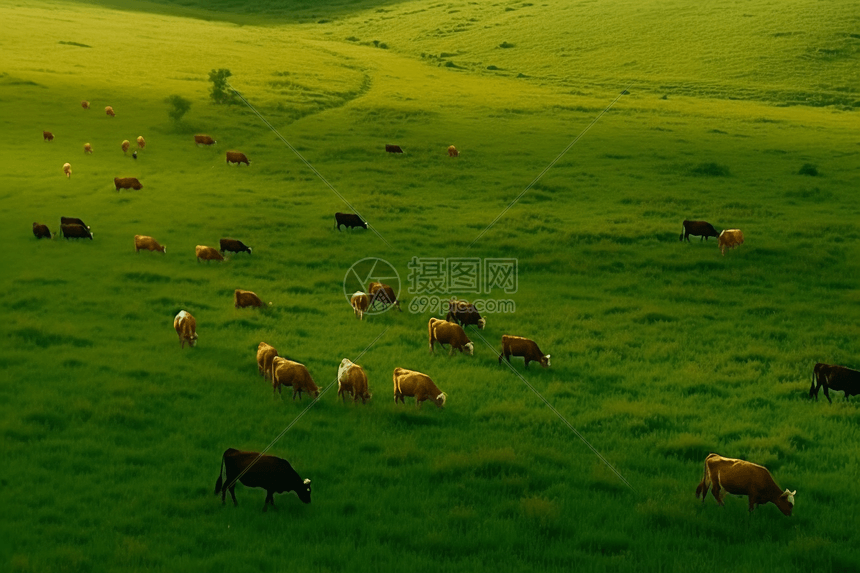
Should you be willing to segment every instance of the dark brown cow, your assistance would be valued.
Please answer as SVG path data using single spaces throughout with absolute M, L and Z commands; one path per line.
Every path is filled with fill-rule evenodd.
M 342 224 L 348 228 L 358 227 L 366 229 L 368 228 L 367 223 L 360 218 L 357 214 L 345 213 L 335 213 L 336 223 L 336 227 L 340 232 Z
M 221 468 L 215 487 L 215 494 L 222 493 L 222 505 L 225 504 L 226 493 L 228 488 L 235 506 L 237 504 L 235 493 L 235 484 L 237 480 L 247 487 L 258 487 L 266 490 L 267 494 L 262 511 L 266 512 L 268 504 L 274 506 L 274 494 L 294 491 L 302 502 L 307 504 L 311 502 L 311 480 L 301 478 L 288 461 L 274 456 L 229 448 L 223 453 Z M 226 481 L 221 479 L 226 467 Z
M 403 151 L 399 145 L 386 144 L 385 147 L 385 151 L 389 153 L 403 153 Z
M 81 219 L 77 218 L 61 217 L 61 224 L 72 225 L 77 224 L 85 227 L 90 230 L 90 226 L 86 225 Z
M 709 488 L 713 485 L 712 495 L 722 507 L 726 493 L 739 496 L 748 495 L 749 511 L 753 511 L 756 505 L 762 505 L 770 502 L 775 504 L 785 516 L 791 516 L 794 505 L 794 498 L 796 491 L 782 490 L 765 467 L 743 460 L 724 457 L 712 452 L 706 458 L 704 465 L 704 475 L 696 490 L 696 497 L 701 497 L 704 502 Z
M 51 132 L 47 131 L 43 131 L 43 140 L 49 142 L 53 141 L 54 137 L 54 136 Z
M 447 302 L 447 311 L 446 320 L 450 322 L 455 322 L 463 326 L 474 325 L 479 329 L 483 329 L 486 325 L 486 320 L 481 317 L 474 305 L 465 300 L 457 300 L 453 299 Z
M 226 161 L 228 164 L 233 163 L 239 164 L 244 163 L 250 167 L 250 163 L 244 153 L 236 151 L 226 151 Z
M 712 237 L 719 237 L 719 234 L 711 224 L 705 221 L 692 221 L 684 220 L 682 224 L 683 226 L 683 231 L 679 237 L 679 241 L 685 240 L 689 242 L 689 235 L 700 236 L 700 241 Z
M 253 292 L 240 289 L 236 289 L 234 293 L 234 308 L 257 307 L 265 306 L 265 303 Z M 270 306 L 273 303 L 269 302 Z
M 73 224 L 61 224 L 61 232 L 65 239 L 74 238 L 78 239 L 85 238 L 93 239 L 93 234 L 89 229 L 81 225 Z
M 138 190 L 142 189 L 142 185 L 137 178 L 133 177 L 127 177 L 123 178 L 114 178 L 115 188 L 117 192 L 121 189 L 131 189 Z
M 386 284 L 378 282 L 370 282 L 368 286 L 368 293 L 371 298 L 370 307 L 374 308 L 377 302 L 381 303 L 383 307 L 393 304 L 398 310 L 402 312 L 398 301 L 392 287 Z
M 250 256 L 252 249 L 240 241 L 238 240 L 226 238 L 222 238 L 220 241 L 220 250 L 221 254 L 228 252 L 238 253 L 239 252 L 247 252 Z
M 544 355 L 535 342 L 529 339 L 517 336 L 502 335 L 502 353 L 499 357 L 499 363 L 501 363 L 503 356 L 510 364 L 510 356 L 524 357 L 525 365 L 527 369 L 530 361 L 534 361 L 538 362 L 545 368 L 551 365 L 550 355 Z
M 218 143 L 212 137 L 203 134 L 199 134 L 194 136 L 195 141 L 196 145 L 205 145 L 209 146 Z
M 49 229 L 46 225 L 35 222 L 33 224 L 33 233 L 37 239 L 46 238 L 51 239 L 52 235 Z
M 83 109 L 90 109 L 90 105 L 88 101 L 85 100 L 81 102 L 81 105 Z
M 830 404 L 832 401 L 829 395 L 829 390 L 839 391 L 843 391 L 846 402 L 851 395 L 860 395 L 860 371 L 837 365 L 833 365 L 822 363 L 816 363 L 813 371 L 812 386 L 810 390 L 810 397 L 814 397 L 817 400 L 819 390 L 823 387 L 825 396 Z

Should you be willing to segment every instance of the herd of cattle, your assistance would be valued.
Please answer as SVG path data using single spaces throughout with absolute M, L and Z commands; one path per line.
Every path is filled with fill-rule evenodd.
M 772 502 L 786 515 L 791 516 L 796 491 L 781 490 L 765 467 L 743 460 L 728 458 L 712 453 L 705 460 L 703 477 L 695 493 L 704 501 L 709 488 L 720 506 L 726 493 L 748 496 L 750 512 L 757 505 Z M 263 512 L 270 505 L 274 506 L 274 494 L 294 491 L 304 503 L 311 503 L 310 480 L 301 478 L 287 461 L 273 456 L 229 448 L 223 453 L 221 468 L 214 492 L 221 493 L 224 504 L 228 489 L 236 505 L 235 482 L 239 481 L 249 487 L 260 487 L 267 491 Z M 434 352 L 436 343 L 450 346 L 449 355 L 456 350 L 473 356 L 475 347 L 463 328 L 471 325 L 483 330 L 487 322 L 472 304 L 462 300 L 451 300 L 445 321 L 431 316 L 428 325 L 428 341 L 430 352 Z M 265 342 L 259 342 L 256 358 L 259 374 L 271 382 L 274 392 L 279 394 L 284 386 L 293 388 L 293 399 L 306 393 L 316 400 L 321 393 L 305 365 L 278 354 L 277 349 Z M 394 401 L 405 403 L 405 397 L 414 397 L 418 407 L 425 401 L 431 401 L 441 409 L 448 399 L 427 374 L 395 366 L 392 377 Z M 809 396 L 816 399 L 821 388 L 830 402 L 829 390 L 844 391 L 846 401 L 852 395 L 860 395 L 860 372 L 842 366 L 817 363 L 814 368 Z M 367 375 L 362 367 L 344 358 L 337 369 L 338 397 L 364 403 L 371 399 Z M 394 290 L 383 283 L 371 282 L 366 292 L 355 292 L 349 300 L 357 319 L 362 320 L 367 312 L 378 304 L 401 309 Z M 728 229 L 718 232 L 709 222 L 684 220 L 680 239 L 689 242 L 689 235 L 700 236 L 700 241 L 716 236 L 721 253 L 745 243 L 740 229 Z M 503 335 L 499 363 L 512 356 L 523 357 L 526 369 L 531 361 L 545 368 L 550 367 L 550 355 L 543 353 L 534 341 L 520 336 Z M 197 261 L 224 260 L 224 252 L 251 254 L 252 249 L 236 239 L 221 238 L 220 249 L 197 244 L 195 251 Z M 181 348 L 197 345 L 196 318 L 182 309 L 173 320 Z M 60 232 L 64 238 L 94 238 L 91 228 L 78 218 L 61 217 Z M 267 306 L 255 293 L 237 288 L 234 293 L 235 308 Z M 335 228 L 368 228 L 368 224 L 355 213 L 335 213 Z M 134 249 L 166 253 L 166 248 L 150 236 L 134 235 Z M 140 181 L 133 177 L 116 177 L 114 181 L 115 189 L 143 189 Z M 226 163 L 251 165 L 243 152 L 226 151 Z M 33 222 L 33 232 L 36 239 L 54 237 L 46 224 Z M 210 135 L 194 135 L 196 145 L 212 146 L 217 143 Z M 404 153 L 398 145 L 386 144 L 385 152 Z M 459 151 L 452 145 L 447 149 L 449 157 L 459 157 Z M 72 173 L 71 164 L 64 163 L 63 172 L 69 179 Z M 43 131 L 43 141 L 54 141 L 53 132 Z M 145 150 L 146 141 L 140 135 L 137 139 L 139 151 Z M 93 154 L 92 144 L 84 143 L 84 154 Z M 110 117 L 116 117 L 113 108 L 107 105 L 104 112 Z M 131 144 L 124 139 L 120 147 L 126 154 Z M 82 101 L 81 108 L 90 109 L 90 102 Z

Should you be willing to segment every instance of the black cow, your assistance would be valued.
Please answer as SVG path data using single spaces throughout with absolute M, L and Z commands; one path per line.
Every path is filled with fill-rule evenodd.
M 75 239 L 86 238 L 93 239 L 93 235 L 91 231 L 83 225 L 75 224 L 61 224 L 61 231 L 63 235 L 67 240 L 70 238 L 77 238 Z
M 399 145 L 386 144 L 385 147 L 385 151 L 389 153 L 403 153 L 403 151 Z
M 46 238 L 51 239 L 52 235 L 49 229 L 46 225 L 35 222 L 33 224 L 33 233 L 37 239 Z
M 719 237 L 719 232 L 709 223 L 705 221 L 693 221 L 683 220 L 683 231 L 679 237 L 679 241 L 685 240 L 689 243 L 689 235 L 700 236 L 700 241 L 709 237 Z
M 61 217 L 61 224 L 73 225 L 74 224 L 80 225 L 90 230 L 90 226 L 86 225 L 81 219 L 77 218 Z
M 247 252 L 250 256 L 252 249 L 240 241 L 235 239 L 221 238 L 220 241 L 220 251 L 222 255 L 227 251 L 236 253 L 241 252 Z
M 311 502 L 311 480 L 301 478 L 288 461 L 274 456 L 228 448 L 223 454 L 221 468 L 215 487 L 215 494 L 221 493 L 224 505 L 228 488 L 235 506 L 237 504 L 235 493 L 235 481 L 237 480 L 247 487 L 259 487 L 268 491 L 264 504 L 263 511 L 267 511 L 267 504 L 274 506 L 274 494 L 292 491 L 296 493 L 301 501 L 307 504 Z M 222 476 L 226 466 L 226 481 L 222 481 Z
M 446 319 L 449 322 L 454 322 L 463 326 L 474 325 L 481 329 L 485 327 L 486 323 L 486 319 L 482 318 L 474 305 L 464 300 L 458 300 L 452 299 L 446 303 L 448 309 Z
M 360 218 L 357 214 L 347 213 L 339 213 L 335 213 L 336 223 L 336 227 L 340 232 L 342 224 L 348 228 L 358 227 L 366 229 L 368 228 L 367 223 Z
M 832 403 L 829 393 L 830 389 L 844 392 L 846 402 L 851 395 L 860 395 L 860 371 L 855 370 L 837 365 L 831 365 L 823 363 L 816 363 L 813 370 L 812 385 L 810 389 L 810 397 L 814 397 L 817 400 L 819 390 L 823 387 L 825 395 L 830 403 Z

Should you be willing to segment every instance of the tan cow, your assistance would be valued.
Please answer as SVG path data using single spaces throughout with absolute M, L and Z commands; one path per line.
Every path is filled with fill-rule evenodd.
M 394 395 L 395 404 L 399 400 L 405 404 L 405 397 L 415 397 L 418 408 L 423 401 L 429 400 L 436 404 L 437 407 L 442 408 L 446 402 L 447 395 L 440 391 L 433 381 L 426 374 L 397 367 L 393 373 Z
M 125 152 L 126 154 L 130 146 L 130 142 L 127 140 L 123 140 L 121 144 L 121 147 L 125 155 Z
M 81 102 L 81 105 L 83 109 L 90 109 L 90 103 L 87 101 L 85 100 Z
M 135 252 L 138 253 L 142 249 L 153 251 L 159 251 L 166 255 L 166 246 L 160 245 L 156 240 L 149 236 L 135 235 L 134 238 L 134 244 Z
M 525 367 L 528 368 L 529 361 L 534 361 L 539 362 L 543 368 L 551 366 L 551 356 L 548 354 L 544 355 L 535 342 L 527 338 L 516 336 L 502 335 L 502 352 L 499 357 L 499 364 L 504 357 L 510 364 L 510 356 L 520 357 L 524 357 Z
M 359 320 L 363 320 L 363 315 L 367 311 L 370 304 L 370 296 L 364 292 L 358 291 L 352 295 L 350 302 L 354 310 L 355 315 Z
M 261 375 L 268 378 L 272 369 L 274 359 L 278 356 L 278 351 L 272 346 L 262 340 L 258 346 L 257 355 L 258 370 Z
M 107 116 L 114 117 L 115 117 L 115 113 L 111 106 L 106 106 L 105 111 Z
M 264 306 L 263 301 L 253 292 L 240 289 L 236 289 L 234 292 L 234 304 L 235 308 L 256 307 Z M 272 306 L 272 301 L 267 304 Z
M 744 237 L 743 232 L 739 229 L 729 229 L 721 231 L 718 240 L 719 247 L 724 257 L 726 249 L 734 249 L 735 247 L 744 243 Z
M 203 260 L 207 261 L 213 260 L 220 261 L 224 261 L 224 258 L 218 250 L 214 248 L 206 246 L 198 245 L 195 248 L 197 261 Z
M 233 163 L 239 164 L 244 163 L 249 166 L 251 164 L 244 153 L 236 151 L 226 151 L 226 161 L 228 164 Z
M 91 154 L 94 152 L 90 143 L 85 143 L 84 146 L 84 153 L 87 154 Z
M 138 136 L 137 139 L 138 148 L 142 150 L 143 149 L 144 149 L 146 144 L 145 140 L 142 136 Z
M 344 357 L 338 369 L 338 390 L 337 394 L 345 402 L 346 394 L 351 394 L 355 403 L 361 398 L 363 404 L 372 397 L 368 389 L 368 382 L 366 374 L 362 367 Z
M 49 142 L 53 141 L 54 137 L 54 136 L 51 132 L 47 131 L 43 131 L 43 140 Z
M 209 146 L 218 143 L 213 138 L 207 135 L 199 134 L 194 136 L 195 141 L 196 145 L 205 145 Z
M 196 320 L 191 314 L 184 310 L 181 310 L 176 316 L 174 320 L 174 327 L 179 337 L 181 348 L 183 348 L 186 341 L 189 343 L 190 347 L 196 346 L 198 336 L 196 332 Z
M 303 364 L 277 356 L 273 362 L 272 376 L 273 380 L 273 391 L 281 392 L 281 386 L 293 386 L 293 400 L 298 395 L 300 400 L 302 392 L 306 392 L 314 398 L 318 398 L 320 391 L 314 382 L 307 369 Z
M 63 171 L 65 175 L 66 173 L 67 178 L 70 178 L 72 172 L 70 163 L 65 163 L 63 166 Z
M 450 145 L 447 150 L 449 157 L 459 157 L 459 152 L 454 145 Z
M 722 507 L 726 493 L 739 496 L 748 495 L 749 511 L 753 511 L 756 505 L 762 505 L 772 501 L 784 515 L 791 516 L 795 500 L 796 491 L 781 490 L 765 467 L 743 460 L 724 457 L 712 452 L 706 458 L 704 465 L 704 475 L 696 490 L 696 497 L 701 497 L 704 502 L 709 488 L 713 485 L 712 495 Z
M 445 343 L 450 345 L 449 355 L 453 354 L 455 348 L 461 352 L 467 351 L 469 355 L 473 355 L 474 351 L 474 345 L 466 335 L 462 327 L 455 323 L 431 317 L 428 323 L 428 331 L 430 352 L 434 352 L 434 345 L 437 341 L 444 347 Z

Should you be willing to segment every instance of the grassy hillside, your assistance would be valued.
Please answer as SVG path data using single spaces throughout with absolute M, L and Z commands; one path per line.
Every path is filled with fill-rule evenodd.
M 836 3 L 793 2 L 779 9 L 761 0 L 710 8 L 687 2 L 567 3 L 376 2 L 180 4 L 106 1 L 97 4 L 41 1 L 0 9 L 4 23 L 0 93 L 4 251 L 0 408 L 2 439 L 0 563 L 10 571 L 415 570 L 749 570 L 846 571 L 857 566 L 857 406 L 835 392 L 833 404 L 807 399 L 815 361 L 857 366 L 858 163 L 858 15 Z M 516 258 L 516 293 L 451 291 L 440 295 L 514 301 L 515 313 L 488 313 L 486 330 L 466 329 L 476 346 L 473 357 L 427 351 L 428 308 L 414 309 L 422 294 L 409 291 L 410 263 L 415 258 Z M 225 448 L 260 450 L 271 447 L 313 483 L 313 502 L 306 507 L 292 494 L 276 496 L 277 510 L 262 514 L 263 491 L 237 486 L 238 507 L 223 507 L 211 493 Z M 791 519 L 769 504 L 748 515 L 745 499 L 695 500 L 703 459 L 712 451 L 765 464 L 781 487 L 799 491 Z M 343 292 L 349 267 L 366 256 L 384 258 L 399 273 L 404 309 L 356 320 Z M 305 364 L 324 392 L 317 404 L 275 396 L 256 370 L 255 349 L 262 339 Z M 390 372 L 398 366 L 426 372 L 448 396 L 446 408 L 393 404 Z M 360 356 L 375 397 L 365 406 L 337 402 L 335 377 L 341 358 Z M 497 362 L 502 334 L 527 335 L 553 356 L 550 369 Z M 745 231 L 746 243 L 721 257 L 715 240 L 678 242 L 684 218 Z M 83 218 L 94 230 L 94 241 L 36 240 L 29 229 L 35 220 L 57 232 L 61 215 Z M 275 135 L 248 106 L 211 103 L 207 74 L 228 67 L 232 83 L 277 131 Z M 196 263 L 193 248 L 236 237 L 255 249 L 220 263 Z M 180 350 L 171 322 L 181 308 L 198 318 L 199 347 Z M 348 210 L 338 193 L 369 221 L 374 230 L 335 230 L 333 213 Z M 264 310 L 232 307 L 234 288 L 253 290 L 273 306 Z M 181 123 L 170 122 L 164 98 L 174 93 L 193 102 Z M 167 246 L 167 254 L 132 251 L 132 236 L 149 234 Z M 135 161 L 119 147 L 140 134 L 148 142 Z M 117 176 L 139 177 L 143 190 L 115 192 Z M 535 178 L 599 115 L 599 121 L 535 183 Z M 252 165 L 226 166 L 227 149 L 245 151 Z M 212 149 L 193 145 L 194 133 L 208 133 L 219 142 Z M 384 153 L 386 142 L 403 146 L 403 156 Z

